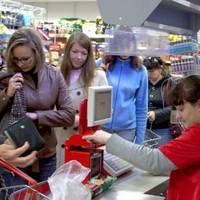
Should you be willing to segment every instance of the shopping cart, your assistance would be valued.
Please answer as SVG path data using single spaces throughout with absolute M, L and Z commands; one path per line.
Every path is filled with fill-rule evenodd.
M 39 183 L 36 182 L 36 181 L 20 170 L 12 165 L 1 159 L 0 160 L 0 166 L 4 166 L 3 167 L 16 175 L 17 175 L 27 182 L 27 185 L 19 185 L 8 187 L 6 187 L 0 188 L 0 200 L 50 200 L 51 194 L 48 182 L 47 181 Z
M 159 140 L 162 138 L 150 129 L 146 129 L 144 140 L 143 145 L 153 148 L 157 148 L 159 143 Z

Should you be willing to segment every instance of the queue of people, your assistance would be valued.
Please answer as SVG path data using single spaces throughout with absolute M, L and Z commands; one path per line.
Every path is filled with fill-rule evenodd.
M 64 54 L 60 69 L 47 65 L 44 61 L 44 55 L 42 43 L 37 32 L 30 28 L 19 28 L 10 38 L 6 52 L 6 71 L 1 71 L 2 74 L 12 73 L 11 77 L 0 81 L 0 132 L 8 126 L 11 106 L 17 91 L 24 91 L 24 107 L 26 114 L 34 123 L 45 142 L 44 148 L 39 151 L 34 151 L 27 155 L 23 155 L 30 146 L 27 142 L 17 149 L 7 138 L 0 137 L 0 157 L 19 168 L 39 182 L 47 180 L 57 168 L 64 163 L 64 150 L 62 146 L 67 138 L 76 133 L 79 123 L 79 107 L 81 100 L 87 97 L 88 86 L 112 85 L 113 91 L 112 122 L 102 125 L 102 130 L 98 130 L 94 135 L 82 137 L 83 139 L 102 144 L 106 144 L 107 151 L 120 157 L 130 162 L 137 167 L 158 174 L 170 172 L 170 182 L 167 196 L 167 200 L 190 199 L 198 199 L 199 195 L 199 169 L 199 152 L 198 131 L 200 119 L 200 106 L 199 101 L 200 77 L 196 75 L 190 76 L 182 80 L 172 88 L 168 88 L 169 76 L 163 75 L 162 62 L 158 57 L 145 58 L 143 62 L 139 57 L 127 55 L 113 55 L 105 56 L 101 65 L 105 69 L 97 68 L 95 62 L 91 42 L 88 36 L 83 33 L 73 33 L 68 40 L 64 50 Z M 177 117 L 182 120 L 186 128 L 181 136 L 173 140 L 169 129 L 170 119 L 171 106 L 177 107 Z M 145 131 L 150 128 L 162 138 L 158 148 L 153 149 L 143 146 Z M 0 175 L 6 186 L 19 185 L 24 183 L 20 178 L 0 168 Z M 183 193 L 186 186 L 190 189 Z

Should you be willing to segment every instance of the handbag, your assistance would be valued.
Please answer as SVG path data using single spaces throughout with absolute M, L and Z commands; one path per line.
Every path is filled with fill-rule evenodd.
M 40 135 L 32 120 L 29 118 L 25 116 L 14 122 L 10 125 L 4 131 L 4 133 L 11 142 L 17 147 L 24 145 L 24 144 L 27 140 L 30 146 L 23 156 L 26 155 L 30 154 L 33 150 L 37 150 L 37 151 L 41 150 L 44 146 L 45 143 L 43 138 Z
M 30 154 L 33 150 L 37 150 L 37 151 L 41 150 L 44 146 L 45 143 L 43 138 L 41 136 L 32 120 L 26 116 L 26 109 L 24 101 L 24 97 L 23 90 L 17 90 L 15 94 L 10 114 L 10 117 L 8 125 L 4 130 L 3 132 L 4 134 L 9 140 L 11 142 L 17 147 L 24 145 L 24 144 L 27 140 L 30 146 L 29 148 L 22 156 Z

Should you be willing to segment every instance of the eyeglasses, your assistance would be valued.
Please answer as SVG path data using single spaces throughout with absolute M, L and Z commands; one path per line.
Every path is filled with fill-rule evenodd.
M 28 62 L 29 62 L 29 60 L 33 57 L 31 56 L 27 57 L 23 57 L 19 58 L 15 57 L 13 59 L 14 63 L 18 64 L 20 61 L 23 65 L 24 64 Z

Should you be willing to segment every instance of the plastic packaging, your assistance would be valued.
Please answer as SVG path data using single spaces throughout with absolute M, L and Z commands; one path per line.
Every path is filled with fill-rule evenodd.
M 90 169 L 86 168 L 79 163 L 78 161 L 74 160 L 64 164 L 56 170 L 56 171 L 48 180 L 49 185 L 51 192 L 52 197 L 49 197 L 53 200 L 90 200 L 91 198 L 91 193 L 89 189 L 85 186 L 82 183 L 82 182 L 88 174 L 90 171 Z
M 134 28 L 129 27 L 129 30 L 126 29 L 122 30 L 118 28 L 113 29 L 111 28 L 106 30 L 107 38 L 106 36 L 105 43 L 105 53 L 108 55 L 123 55 L 132 56 L 136 55 L 140 56 L 144 55 L 145 56 L 157 56 L 166 55 L 170 52 L 168 52 L 169 46 L 168 34 L 163 32 L 157 31 L 154 30 L 141 27 L 132 27 Z

